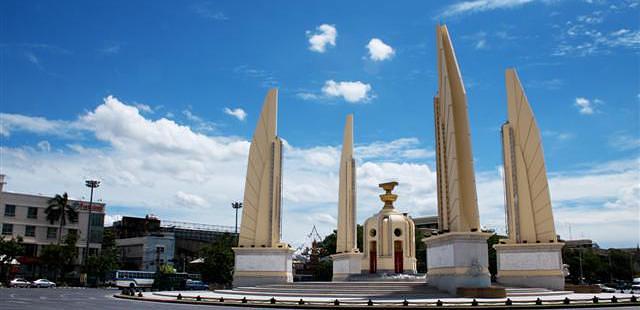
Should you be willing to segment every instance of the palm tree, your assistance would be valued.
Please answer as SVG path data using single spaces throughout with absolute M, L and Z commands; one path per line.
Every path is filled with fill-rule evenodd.
M 78 218 L 78 211 L 73 207 L 68 204 L 68 194 L 65 192 L 62 196 L 58 194 L 53 198 L 48 201 L 48 206 L 45 211 L 47 220 L 52 224 L 56 221 L 60 222 L 58 237 L 58 243 L 62 242 L 61 241 L 62 229 L 66 224 L 68 220 L 73 223 L 77 222 Z

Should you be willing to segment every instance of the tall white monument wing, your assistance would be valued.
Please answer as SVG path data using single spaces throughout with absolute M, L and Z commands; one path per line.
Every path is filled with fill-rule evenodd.
M 441 230 L 446 231 L 468 232 L 480 229 L 475 180 L 466 94 L 459 68 L 449 34 L 446 26 L 437 26 L 436 40 L 437 47 L 439 87 L 437 95 L 434 99 L 434 110 L 436 142 L 436 161 L 437 173 L 439 226 Z
M 266 96 L 250 147 L 245 186 L 241 228 L 240 227 L 239 246 L 244 247 L 274 247 L 280 242 L 281 194 L 281 170 L 282 142 L 277 136 L 277 110 L 278 106 L 277 89 L 271 89 Z
M 509 237 L 511 241 L 519 243 L 524 242 L 552 242 L 557 241 L 555 229 L 540 132 L 528 101 L 515 69 L 507 69 L 506 74 L 508 121 L 502 126 L 503 144 L 504 172 L 507 206 L 507 222 Z

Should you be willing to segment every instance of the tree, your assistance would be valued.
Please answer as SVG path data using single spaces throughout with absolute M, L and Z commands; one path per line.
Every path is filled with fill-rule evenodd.
M 73 270 L 78 254 L 78 249 L 76 245 L 78 238 L 76 234 L 67 234 L 64 244 L 52 244 L 44 247 L 40 258 L 44 265 L 46 265 L 49 272 L 53 272 L 54 281 L 57 281 L 60 275 L 65 275 Z
M 96 279 L 103 283 L 106 279 L 106 276 L 111 272 L 118 269 L 118 254 L 115 242 L 115 237 L 112 230 L 105 230 L 102 243 L 101 250 L 99 255 L 92 255 L 87 259 L 86 270 L 89 279 Z
M 8 277 L 11 266 L 10 263 L 15 259 L 24 254 L 24 248 L 22 245 L 22 237 L 18 236 L 17 238 L 11 237 L 11 239 L 5 240 L 4 236 L 0 236 L 0 278 L 4 283 L 9 281 Z
M 234 257 L 232 249 L 236 241 L 235 237 L 231 234 L 225 233 L 216 240 L 210 245 L 205 247 L 200 251 L 200 255 L 204 260 L 200 267 L 203 280 L 210 283 L 214 283 L 226 286 L 230 285 L 233 279 Z
M 505 238 L 505 237 L 494 233 L 494 234 L 487 239 L 488 253 L 488 260 L 489 266 L 488 266 L 492 281 L 493 280 L 494 280 L 497 274 L 497 254 L 495 248 L 494 250 L 494 245 L 499 243 L 499 240 Z
M 60 243 L 62 235 L 62 229 L 66 224 L 68 220 L 73 223 L 77 222 L 78 218 L 78 213 L 76 209 L 68 204 L 68 195 L 66 192 L 62 195 L 56 194 L 53 198 L 48 201 L 48 206 L 45 211 L 47 220 L 52 224 L 57 221 L 59 221 L 58 243 Z

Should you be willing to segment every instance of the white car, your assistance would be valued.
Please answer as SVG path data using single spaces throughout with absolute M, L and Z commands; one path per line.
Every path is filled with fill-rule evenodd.
M 596 284 L 601 290 L 601 292 L 610 293 L 615 293 L 616 291 L 615 289 L 607 286 L 603 284 Z
M 56 284 L 46 279 L 39 279 L 34 281 L 33 281 L 31 286 L 33 287 L 42 288 L 51 288 L 49 287 L 55 288 L 56 286 Z
M 22 278 L 17 278 L 15 279 L 10 281 L 10 287 L 27 287 L 31 286 L 31 282 L 28 281 Z

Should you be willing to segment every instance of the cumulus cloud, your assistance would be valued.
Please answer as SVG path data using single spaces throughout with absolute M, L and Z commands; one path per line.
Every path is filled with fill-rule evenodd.
M 152 108 L 148 105 L 140 103 L 136 103 L 135 106 L 138 110 L 144 112 L 148 113 L 152 113 L 154 112 Z
M 579 108 L 579 112 L 580 114 L 589 115 L 594 114 L 595 111 L 596 113 L 596 105 L 599 105 L 603 103 L 601 100 L 597 99 L 590 100 L 586 98 L 582 97 L 576 97 L 574 105 Z
M 371 97 L 370 93 L 372 88 L 370 84 L 367 84 L 360 81 L 345 81 L 337 82 L 333 80 L 327 80 L 325 84 L 322 89 L 323 94 L 329 97 L 341 97 L 348 102 L 352 103 L 365 102 L 369 101 Z
M 207 206 L 207 203 L 205 199 L 197 195 L 183 192 L 184 191 L 178 191 L 175 196 L 177 203 L 182 207 L 190 208 L 197 207 L 203 207 Z
M 335 46 L 336 44 L 337 31 L 334 25 L 324 24 L 318 26 L 315 31 L 308 31 L 306 32 L 310 46 L 309 47 L 310 50 L 316 52 L 323 53 L 326 51 L 327 45 L 331 46 Z
M 63 121 L 54 120 L 50 120 L 40 117 L 27 116 L 18 114 L 0 113 L 0 135 L 7 137 L 11 134 L 12 131 L 25 131 L 38 134 L 45 134 L 66 135 L 68 128 Z
M 246 139 L 202 134 L 170 120 L 145 117 L 133 105 L 122 102 L 114 97 L 108 97 L 92 111 L 86 113 L 74 120 L 58 121 L 63 126 L 95 136 L 98 141 L 69 139 L 67 147 L 55 152 L 44 153 L 29 146 L 0 146 L 3 173 L 11 177 L 5 189 L 18 192 L 38 192 L 49 195 L 66 191 L 77 198 L 87 193 L 81 181 L 87 176 L 95 176 L 103 181 L 94 198 L 107 202 L 108 223 L 115 220 L 126 206 L 127 215 L 143 215 L 151 211 L 163 219 L 226 225 L 234 225 L 234 215 L 228 203 L 242 199 L 249 144 Z M 549 171 L 550 186 L 558 232 L 564 237 L 568 236 L 567 225 L 571 225 L 574 233 L 582 233 L 603 245 L 622 246 L 635 245 L 639 238 L 632 233 L 638 228 L 638 176 L 640 172 L 640 161 L 636 158 L 588 165 L 578 171 Z M 356 145 L 358 223 L 381 209 L 379 182 L 399 180 L 397 208 L 414 216 L 436 215 L 436 174 L 432 160 L 433 152 L 417 139 L 409 137 L 390 141 L 380 141 Z M 335 227 L 340 145 L 320 145 L 300 147 L 286 143 L 284 152 L 283 179 L 283 240 L 296 245 L 303 241 L 315 224 L 321 235 L 329 234 Z M 504 201 L 503 182 L 499 168 L 492 171 L 479 171 L 476 175 L 481 222 L 484 226 L 504 232 Z
M 377 38 L 372 38 L 366 46 L 368 50 L 369 54 L 369 58 L 374 61 L 381 61 L 389 59 L 395 55 L 395 50 L 390 46 L 386 44 L 381 40 Z
M 247 114 L 243 109 L 239 108 L 231 109 L 227 107 L 224 108 L 224 113 L 226 114 L 234 117 L 241 121 L 244 121 L 247 115 Z
M 49 152 L 51 150 L 51 146 L 49 142 L 45 140 L 44 140 L 37 143 L 37 146 L 41 151 L 45 152 Z

